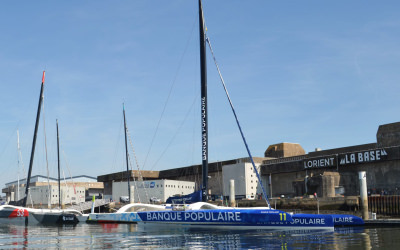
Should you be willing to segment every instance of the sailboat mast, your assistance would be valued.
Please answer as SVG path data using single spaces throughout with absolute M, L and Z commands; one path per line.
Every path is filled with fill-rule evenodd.
M 17 201 L 19 201 L 19 187 L 20 183 L 19 180 L 20 176 L 19 178 L 20 162 L 20 149 L 19 136 L 19 132 L 17 129 L 17 140 L 18 158 L 17 162 L 18 162 L 17 180 L 18 178 L 17 183 Z
M 43 99 L 43 95 L 45 76 L 45 71 L 43 71 L 42 81 L 41 86 L 39 101 L 38 107 L 36 120 L 34 134 L 31 152 L 29 168 L 28 173 L 27 181 L 26 185 L 25 196 L 22 205 L 25 207 L 26 206 L 29 189 L 31 175 L 34 157 L 36 143 L 37 133 L 39 123 L 41 108 Z
M 59 206 L 61 209 L 61 197 L 60 180 L 60 162 L 59 145 L 59 135 L 58 120 L 56 120 L 57 136 L 57 151 L 58 167 L 58 183 L 59 199 Z
M 129 202 L 131 203 L 131 194 L 130 177 L 131 175 L 129 171 L 129 165 L 128 154 L 127 137 L 127 131 L 126 124 L 125 111 L 124 106 L 123 104 L 123 108 L 124 126 L 125 142 L 126 160 L 127 174 L 128 190 Z
M 203 180 L 202 189 L 202 201 L 208 201 L 208 131 L 207 96 L 207 79 L 206 56 L 206 48 L 205 29 L 205 25 L 203 15 L 202 4 L 201 0 L 199 0 L 199 23 L 200 45 L 200 60 L 201 82 L 201 119 L 202 141 L 202 182 Z

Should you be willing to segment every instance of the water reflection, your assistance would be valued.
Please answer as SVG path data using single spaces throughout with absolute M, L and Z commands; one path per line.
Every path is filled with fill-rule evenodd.
M 201 229 L 183 229 L 161 228 L 150 230 L 130 224 L 79 224 L 75 226 L 68 225 L 60 226 L 40 226 L 7 224 L 1 223 L 0 228 L 0 248 L 121 248 L 175 248 L 179 249 L 183 248 L 194 249 L 226 248 L 233 249 L 239 248 L 252 249 L 327 249 L 353 249 L 400 248 L 400 228 L 377 228 L 373 229 L 355 228 L 336 228 L 334 232 L 314 232 L 298 230 L 287 232 L 256 230 L 248 231 L 236 231 Z

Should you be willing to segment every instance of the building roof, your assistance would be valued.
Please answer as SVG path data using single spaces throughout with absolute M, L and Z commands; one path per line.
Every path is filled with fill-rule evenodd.
M 76 181 L 77 179 L 81 179 L 84 180 L 79 182 L 97 182 L 97 179 L 98 178 L 85 175 L 77 175 L 79 176 L 75 176 L 68 178 L 64 179 L 69 182 L 70 181 Z M 44 181 L 48 181 L 46 180 L 57 182 L 58 180 L 58 178 L 49 177 L 41 175 L 33 175 L 35 176 L 31 176 L 31 183 L 37 182 L 41 182 L 42 178 L 43 180 Z M 6 186 L 15 185 L 18 183 L 18 180 L 16 180 L 5 184 Z M 20 179 L 19 182 L 22 183 L 26 182 L 26 178 L 22 178 L 24 179 Z

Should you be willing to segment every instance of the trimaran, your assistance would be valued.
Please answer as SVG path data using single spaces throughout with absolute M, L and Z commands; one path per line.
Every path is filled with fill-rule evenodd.
M 363 224 L 362 218 L 350 215 L 327 215 L 305 214 L 291 214 L 283 211 L 272 209 L 269 204 L 267 194 L 262 186 L 263 195 L 267 203 L 267 207 L 243 208 L 223 207 L 207 203 L 208 199 L 208 129 L 207 106 L 207 84 L 206 61 L 206 41 L 211 48 L 210 42 L 205 33 L 205 25 L 203 17 L 202 4 L 201 0 L 199 2 L 200 61 L 201 75 L 201 106 L 202 148 L 202 202 L 198 202 L 191 204 L 182 206 L 177 209 L 173 206 L 164 205 L 142 204 L 138 203 L 125 205 L 115 213 L 105 214 L 90 213 L 88 221 L 119 222 L 131 222 L 146 226 L 159 226 L 164 225 L 168 226 L 210 228 L 235 229 L 265 229 L 288 230 L 333 230 L 335 225 L 358 225 Z M 29 214 L 44 215 L 58 214 L 60 216 L 68 213 L 73 214 L 79 211 L 40 209 L 26 208 L 26 201 L 29 190 L 29 184 L 32 167 L 38 122 L 40 112 L 41 100 L 43 96 L 44 74 L 43 72 L 41 91 L 38 110 L 28 176 L 26 187 L 25 197 L 21 206 L 14 206 L 6 205 L 0 206 L 0 217 L 13 218 L 24 218 L 27 223 Z M 254 163 L 241 129 L 224 83 L 220 73 L 221 79 L 248 153 L 258 178 L 260 179 L 259 175 Z M 259 185 L 263 184 L 259 179 Z
M 86 220 L 85 216 L 81 215 L 83 214 L 78 211 L 73 209 L 39 209 L 31 208 L 27 207 L 27 199 L 29 194 L 29 190 L 30 182 L 35 151 L 37 134 L 39 123 L 42 104 L 43 100 L 43 96 L 45 77 L 45 72 L 43 71 L 40 94 L 35 126 L 33 141 L 32 145 L 30 161 L 25 191 L 25 197 L 17 202 L 18 206 L 10 205 L 0 205 L 0 218 L 8 218 L 12 222 L 24 221 L 26 224 L 31 223 L 36 223 L 37 222 L 47 224 L 67 224 L 76 223 L 80 220 Z M 57 140 L 58 138 L 58 122 L 57 124 Z M 57 142 L 58 145 L 58 139 Z
M 202 8 L 202 1 L 198 1 L 199 9 L 200 56 L 201 88 L 201 117 L 202 139 L 202 201 L 182 206 L 178 208 L 170 205 L 137 204 L 129 204 L 124 206 L 115 213 L 104 214 L 90 213 L 88 221 L 109 222 L 126 222 L 137 223 L 140 225 L 157 227 L 162 225 L 184 227 L 235 229 L 258 229 L 293 230 L 333 230 L 334 226 L 343 225 L 359 225 L 363 224 L 362 218 L 350 215 L 330 215 L 308 214 L 293 214 L 271 208 L 264 188 L 262 187 L 264 197 L 267 203 L 267 207 L 243 208 L 223 207 L 207 203 L 208 199 L 208 127 L 207 104 L 206 42 L 208 42 L 211 52 L 212 52 L 211 44 L 205 32 L 205 25 Z M 262 186 L 261 180 L 246 142 L 235 112 L 220 72 L 218 72 L 225 90 L 245 145 L 255 171 L 259 180 L 259 184 Z

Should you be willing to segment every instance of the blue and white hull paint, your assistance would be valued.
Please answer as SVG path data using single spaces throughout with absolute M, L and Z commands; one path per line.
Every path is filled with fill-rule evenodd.
M 141 221 L 137 211 L 155 211 L 172 210 L 172 206 L 160 205 L 149 204 L 135 203 L 131 203 L 133 204 L 128 204 L 120 208 L 117 212 L 113 213 L 90 213 L 88 217 L 87 222 L 110 223 L 136 223 Z
M 353 215 L 337 214 L 331 214 L 331 215 L 333 218 L 334 223 L 335 227 L 344 226 L 363 226 L 364 224 L 364 220 L 361 218 Z
M 87 222 L 110 223 L 136 223 L 140 221 L 142 221 L 141 220 L 137 212 L 125 212 L 121 213 L 95 213 L 89 214 L 89 218 L 88 218 Z
M 200 227 L 250 229 L 248 228 L 259 229 L 318 229 L 316 230 L 331 228 L 335 226 L 360 226 L 364 224 L 361 218 L 351 215 L 328 215 L 306 214 L 291 214 L 278 210 L 271 209 L 267 207 L 251 208 L 231 208 L 217 206 L 207 203 L 200 202 L 184 206 L 177 210 L 170 206 L 166 205 L 138 204 L 129 204 L 123 207 L 115 213 L 92 213 L 89 215 L 88 222 L 108 223 L 137 223 L 145 225 L 156 225 L 154 226 L 170 225 L 188 227 Z
M 333 217 L 329 215 L 323 215 L 303 214 L 291 215 L 283 211 L 268 209 L 244 209 L 228 208 L 226 209 L 204 210 L 174 211 L 163 211 L 137 212 L 141 220 L 137 223 L 140 225 L 149 226 L 159 226 L 164 225 L 184 227 L 208 228 L 219 229 L 256 229 L 279 230 L 326 230 L 333 231 L 334 228 Z

